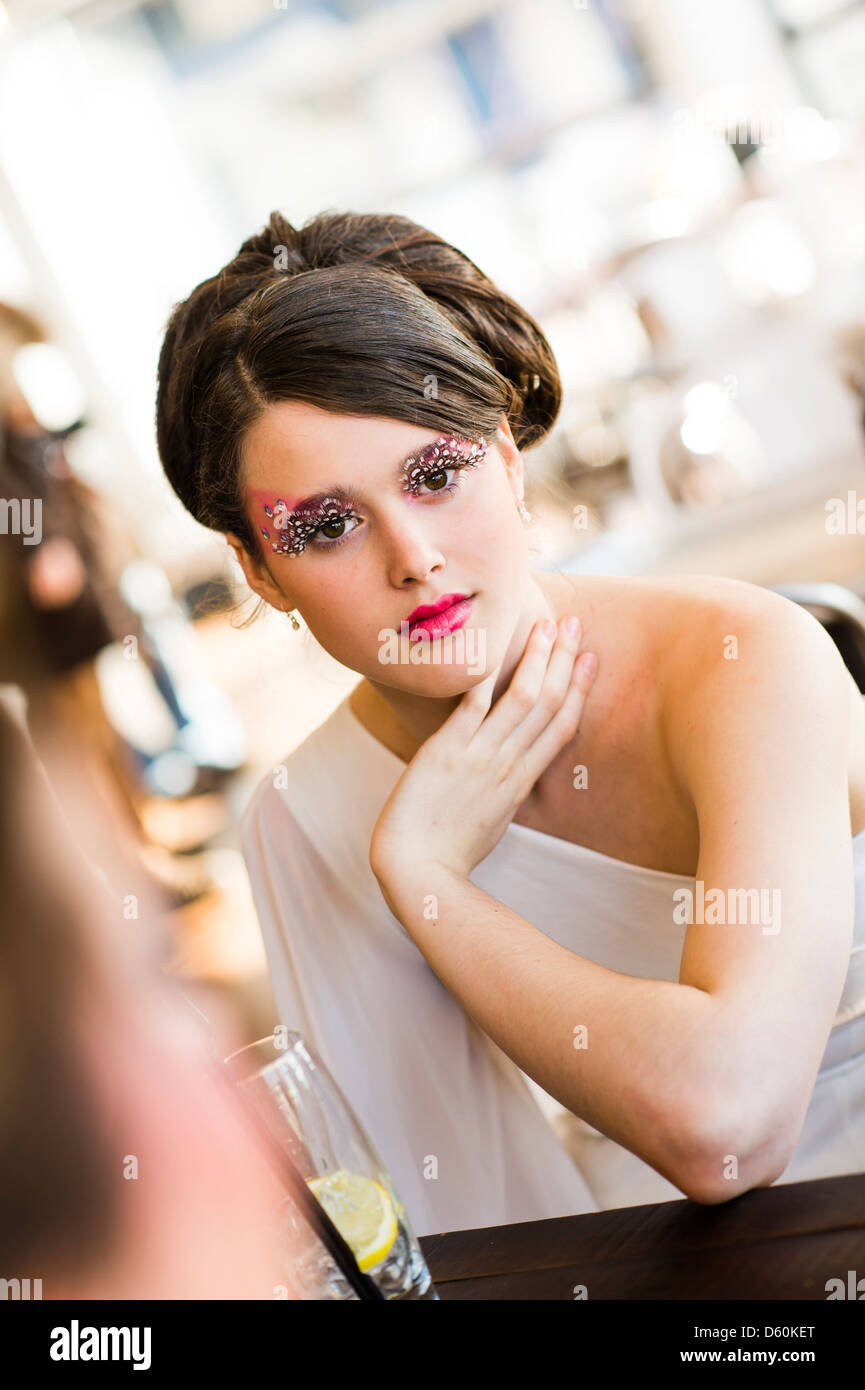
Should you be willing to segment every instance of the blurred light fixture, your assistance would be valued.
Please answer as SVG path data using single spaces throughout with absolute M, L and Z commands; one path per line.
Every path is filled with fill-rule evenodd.
M 651 357 L 651 344 L 633 298 L 621 285 L 611 282 L 594 291 L 588 296 L 582 317 L 590 348 L 606 378 L 625 379 L 633 375 Z
M 632 208 L 626 217 L 630 244 L 641 245 L 684 235 L 691 230 L 694 220 L 691 210 L 683 198 L 676 196 L 658 197 L 648 203 Z
M 173 597 L 170 582 L 161 566 L 147 559 L 137 559 L 127 563 L 120 574 L 118 586 L 122 597 L 132 610 L 140 614 L 153 616 L 162 613 L 172 605 Z
M 820 162 L 838 156 L 842 145 L 842 133 L 840 124 L 827 119 L 814 107 L 800 106 L 790 112 L 785 125 L 785 134 L 789 151 L 805 162 Z
M 673 499 L 688 507 L 712 506 L 734 497 L 745 495 L 765 483 L 768 475 L 766 455 L 757 433 L 728 392 L 718 382 L 706 381 L 691 387 L 683 398 L 677 434 L 669 434 L 662 445 L 660 463 L 662 475 Z
M 720 382 L 704 380 L 683 391 L 674 388 L 638 396 L 631 403 L 626 421 L 629 470 L 636 498 L 652 514 L 674 515 L 680 511 L 698 511 L 724 504 L 769 486 L 773 479 L 763 442 L 736 400 Z
M 585 425 L 576 435 L 573 442 L 573 451 L 579 462 L 588 468 L 599 468 L 609 466 L 622 456 L 624 445 L 619 433 L 612 427 L 602 422 Z
M 760 199 L 746 204 L 737 211 L 730 225 L 719 238 L 719 255 L 731 285 L 746 303 L 759 304 L 775 298 L 789 298 L 805 292 L 814 284 L 816 277 L 816 261 L 812 251 L 799 229 L 780 206 L 768 199 Z
M 687 393 L 684 400 L 685 417 L 681 425 L 680 434 L 682 442 L 690 452 L 700 454 L 711 454 L 721 442 L 725 420 L 730 406 L 730 396 L 714 382 L 706 382 L 691 388 Z
M 85 410 L 86 400 L 81 383 L 67 355 L 52 343 L 34 342 L 18 348 L 12 359 L 12 372 L 18 386 L 38 424 L 49 433 L 63 433 L 81 420 Z

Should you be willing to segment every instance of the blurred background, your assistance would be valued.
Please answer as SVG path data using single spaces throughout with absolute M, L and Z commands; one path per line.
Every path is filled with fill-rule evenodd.
M 277 207 L 297 225 L 325 209 L 403 213 L 452 241 L 537 318 L 557 352 L 565 403 L 552 435 L 528 455 L 527 498 L 538 567 L 615 574 L 715 573 L 837 601 L 853 635 L 848 662 L 864 661 L 865 544 L 858 529 L 865 460 L 865 4 L 830 0 L 146 0 L 5 0 L 0 11 L 0 677 L 3 701 L 27 727 L 62 805 L 83 797 L 108 810 L 120 849 L 100 870 L 125 920 L 132 882 L 146 881 L 161 909 L 169 976 L 236 1017 L 239 1043 L 269 1033 L 276 1019 L 236 829 L 254 786 L 343 700 L 358 678 L 270 610 L 243 628 L 255 605 L 225 542 L 189 519 L 162 479 L 153 429 L 156 361 L 170 307 L 221 266 Z M 74 826 L 94 857 L 99 835 Z M 81 755 L 72 773 L 60 751 Z

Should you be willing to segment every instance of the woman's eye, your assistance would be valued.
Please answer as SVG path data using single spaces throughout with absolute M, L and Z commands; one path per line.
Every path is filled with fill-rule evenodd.
M 351 513 L 343 516 L 332 517 L 320 524 L 315 533 L 317 537 L 323 537 L 325 544 L 322 548 L 326 548 L 330 545 L 337 544 L 346 539 L 354 528 L 348 531 L 343 530 L 336 535 L 332 534 L 335 528 L 345 527 L 348 522 L 358 521 Z
M 438 492 L 447 493 L 452 491 L 461 483 L 461 465 L 452 465 L 448 467 L 442 467 L 431 470 L 424 474 L 420 481 L 430 488 L 432 492 Z M 446 480 L 447 473 L 454 473 L 454 479 L 449 483 L 436 480 Z
M 446 480 L 448 470 L 441 468 L 429 473 L 425 475 L 423 481 L 435 491 L 443 490 Z M 437 478 L 445 481 L 443 482 L 436 482 Z

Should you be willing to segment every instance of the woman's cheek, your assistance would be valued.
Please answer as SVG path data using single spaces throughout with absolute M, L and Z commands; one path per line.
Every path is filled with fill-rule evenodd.
M 368 601 L 349 586 L 348 591 L 341 596 L 339 606 L 331 605 L 323 612 L 309 611 L 299 601 L 298 605 L 314 638 L 336 660 L 350 669 L 374 675 L 378 661 L 377 653 L 384 644 L 379 638 L 380 624 L 375 621 L 376 605 Z
M 490 560 L 497 569 L 504 571 L 513 570 L 515 555 L 525 548 L 524 527 L 510 492 L 504 497 L 498 492 L 474 510 L 471 517 L 466 517 L 461 539 L 475 553 L 484 557 L 484 568 L 488 568 Z M 464 545 L 460 544 L 461 553 L 465 553 Z

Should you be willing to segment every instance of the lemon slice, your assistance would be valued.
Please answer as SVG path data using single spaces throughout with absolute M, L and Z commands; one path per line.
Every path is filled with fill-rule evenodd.
M 381 1262 L 393 1246 L 398 1234 L 398 1223 L 390 1195 L 381 1184 L 363 1175 L 342 1170 L 308 1180 L 308 1185 L 351 1249 L 361 1271 L 366 1271 Z

